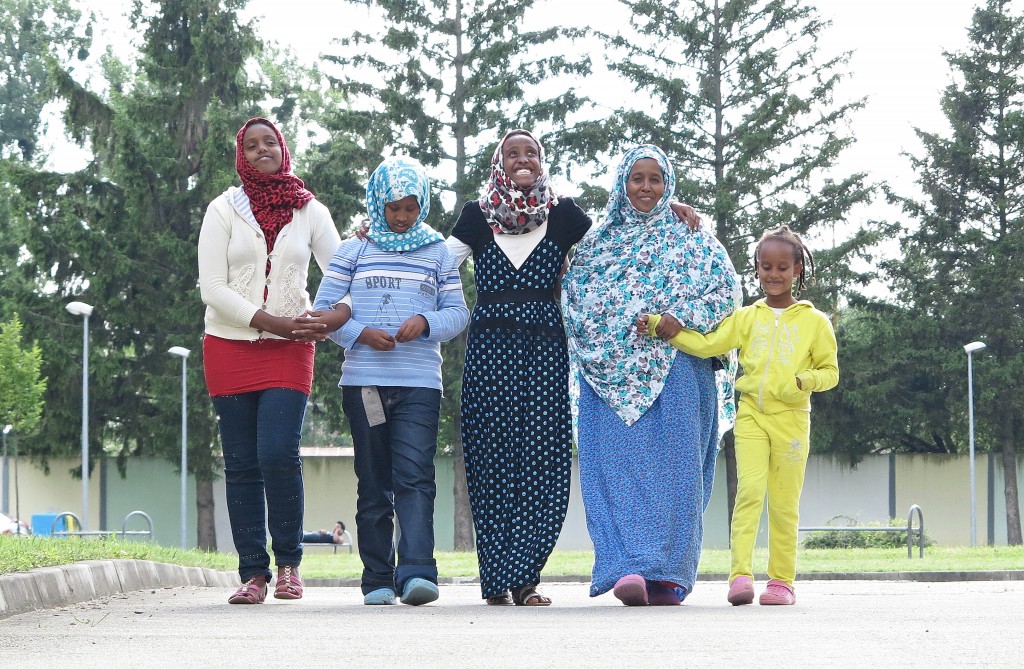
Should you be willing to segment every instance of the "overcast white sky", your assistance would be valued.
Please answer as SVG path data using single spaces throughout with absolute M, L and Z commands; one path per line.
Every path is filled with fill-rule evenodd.
M 911 128 L 915 126 L 934 132 L 946 128 L 938 104 L 941 89 L 951 81 L 942 51 L 956 51 L 966 46 L 966 31 L 978 0 L 818 0 L 816 4 L 822 16 L 834 22 L 821 45 L 826 52 L 852 50 L 851 75 L 842 92 L 849 98 L 868 96 L 868 106 L 853 119 L 852 130 L 858 142 L 844 157 L 845 171 L 864 171 L 899 188 L 909 188 L 914 180 L 906 159 L 900 156 L 902 150 L 918 151 L 919 145 Z M 250 0 L 249 11 L 254 16 L 266 16 L 265 32 L 305 57 L 314 58 L 352 21 L 367 16 L 366 10 L 342 9 L 336 0 L 308 0 L 283 4 L 277 0 Z M 618 3 L 613 0 L 552 0 L 538 3 L 538 14 L 548 19 L 564 15 L 566 21 L 577 21 L 583 16 L 603 18 L 602 29 L 615 22 Z
M 919 145 L 913 132 L 913 126 L 936 132 L 946 129 L 938 104 L 941 89 L 951 81 L 942 51 L 962 49 L 966 44 L 966 31 L 978 0 L 816 0 L 820 13 L 834 23 L 820 44 L 826 54 L 846 50 L 853 50 L 849 79 L 840 93 L 844 98 L 868 97 L 867 107 L 852 119 L 851 129 L 858 142 L 844 155 L 841 172 L 865 171 L 876 181 L 887 181 L 903 193 L 912 188 L 913 175 L 901 151 L 919 152 Z M 291 48 L 304 59 L 312 60 L 329 47 L 332 40 L 370 17 L 367 9 L 355 8 L 335 0 L 250 0 L 246 13 L 260 18 L 260 35 Z M 533 20 L 578 22 L 583 15 L 601 23 L 598 28 L 609 29 L 620 19 L 621 6 L 614 0 L 540 0 Z M 111 18 L 131 5 L 127 0 L 101 5 L 102 14 Z M 107 33 L 107 39 L 123 40 L 121 27 Z M 601 54 L 593 54 L 594 61 L 601 62 Z

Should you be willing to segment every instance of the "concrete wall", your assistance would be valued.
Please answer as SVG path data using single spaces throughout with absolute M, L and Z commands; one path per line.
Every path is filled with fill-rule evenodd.
M 911 504 L 919 504 L 924 512 L 926 532 L 942 545 L 970 545 L 969 459 L 962 456 L 900 455 L 896 459 L 896 516 L 904 519 Z M 178 545 L 180 532 L 180 478 L 173 463 L 150 459 L 130 459 L 124 480 L 110 461 L 104 474 L 95 466 L 90 479 L 89 529 L 100 529 L 101 488 L 106 487 L 106 529 L 119 530 L 125 515 L 134 510 L 143 510 L 153 518 L 155 539 L 163 545 Z M 889 460 L 887 456 L 870 457 L 853 468 L 830 456 L 817 455 L 810 457 L 801 504 L 801 525 L 823 525 L 840 515 L 862 522 L 886 522 L 889 515 Z M 305 527 L 310 530 L 331 528 L 338 518 L 345 521 L 356 542 L 355 517 L 356 483 L 351 456 L 317 455 L 303 456 L 305 487 Z M 68 474 L 78 463 L 71 460 L 52 461 L 49 476 L 26 461 L 19 462 L 18 495 L 22 518 L 28 521 L 32 514 L 81 510 L 81 482 Z M 994 490 L 990 512 L 989 478 L 989 455 L 980 455 L 976 462 L 977 543 L 988 543 L 990 513 L 995 544 L 1006 544 L 1006 533 L 1003 473 L 997 458 L 993 458 Z M 453 544 L 453 473 L 450 458 L 438 457 L 436 478 L 438 494 L 435 512 L 436 545 L 439 550 L 450 550 Z M 705 546 L 722 548 L 728 545 L 724 460 L 719 458 L 713 495 L 705 517 Z M 571 496 L 567 520 L 557 547 L 566 550 L 591 550 L 579 485 L 578 469 L 574 464 Z M 220 551 L 232 551 L 230 532 L 225 510 L 223 482 L 215 483 L 216 529 Z M 7 467 L 8 499 L 0 499 L 0 508 L 13 517 L 16 499 L 12 458 Z M 188 546 L 195 544 L 194 481 L 188 480 Z M 1018 465 L 1019 487 L 1024 491 L 1024 462 Z M 764 543 L 767 522 L 763 520 L 759 542 Z M 128 529 L 141 529 L 144 524 L 135 520 Z M 5 470 L 0 462 L 0 481 Z

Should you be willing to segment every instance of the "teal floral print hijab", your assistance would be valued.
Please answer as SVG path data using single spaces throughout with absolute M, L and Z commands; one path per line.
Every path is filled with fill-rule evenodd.
M 675 185 L 675 172 L 663 151 L 652 145 L 640 145 L 628 151 L 619 165 L 603 223 L 581 241 L 563 282 L 563 299 L 569 351 L 575 369 L 628 426 L 639 420 L 659 396 L 677 351 L 663 338 L 636 335 L 635 318 L 644 313 L 672 313 L 684 327 L 707 333 L 735 309 L 738 284 L 735 272 L 723 246 L 704 228 L 691 229 L 674 215 L 670 207 Z M 627 198 L 626 185 L 633 163 L 644 158 L 656 159 L 663 173 L 666 191 L 650 213 L 639 212 Z
M 444 240 L 443 236 L 425 223 L 430 204 L 429 178 L 424 167 L 416 160 L 406 157 L 391 157 L 382 162 L 371 175 L 366 188 L 366 203 L 370 224 L 367 236 L 382 249 L 389 252 L 409 252 L 431 243 Z M 415 223 L 406 233 L 393 233 L 387 223 L 385 215 L 385 204 L 398 201 L 410 195 L 415 196 L 420 208 L 420 213 Z

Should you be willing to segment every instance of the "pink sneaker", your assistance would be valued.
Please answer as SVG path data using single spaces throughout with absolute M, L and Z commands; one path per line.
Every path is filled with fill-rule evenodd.
M 765 591 L 760 595 L 759 602 L 760 605 L 791 605 L 795 604 L 795 593 L 793 587 L 782 581 L 773 579 L 768 581 Z
M 734 606 L 752 604 L 754 597 L 754 589 L 752 579 L 747 576 L 738 576 L 731 582 L 727 598 L 728 602 Z
M 613 595 L 627 606 L 645 606 L 649 604 L 648 596 L 645 579 L 641 576 L 636 574 L 631 574 L 622 577 L 618 580 L 613 588 Z

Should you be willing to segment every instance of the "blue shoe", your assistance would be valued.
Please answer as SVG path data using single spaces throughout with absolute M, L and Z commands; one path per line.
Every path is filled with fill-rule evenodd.
M 391 588 L 380 588 L 369 593 L 364 596 L 364 605 L 394 605 L 396 602 L 396 594 Z
M 439 591 L 437 585 L 423 578 L 412 578 L 406 583 L 401 596 L 401 603 L 416 606 L 425 604 L 437 600 L 439 596 Z

